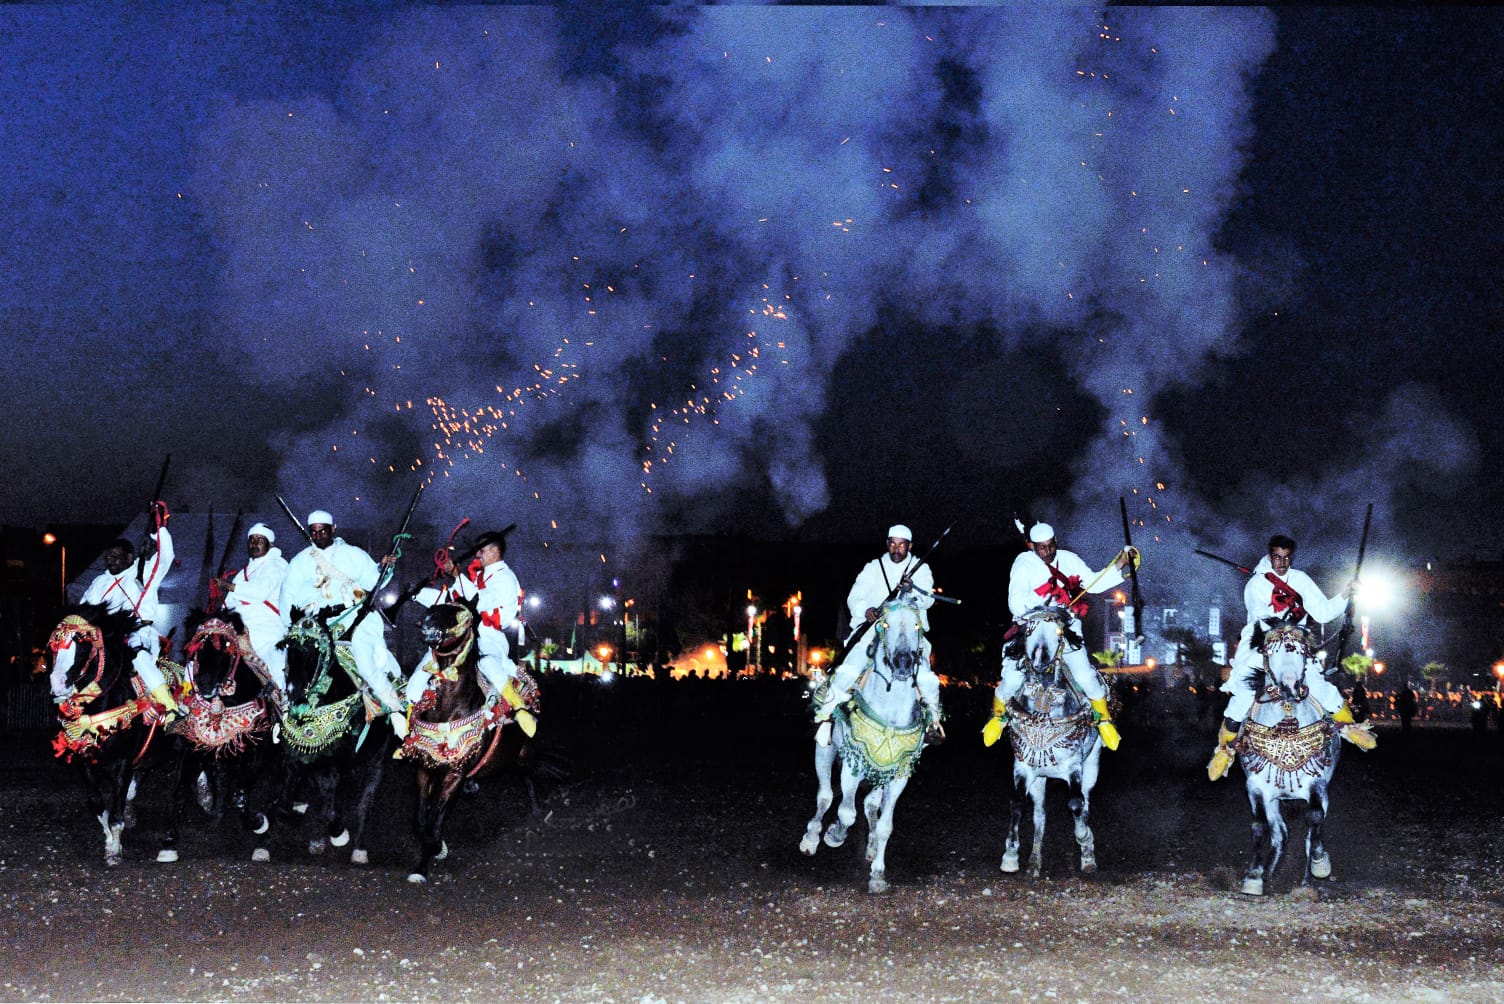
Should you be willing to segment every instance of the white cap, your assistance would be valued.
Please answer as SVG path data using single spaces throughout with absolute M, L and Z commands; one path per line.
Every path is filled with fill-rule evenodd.
M 897 524 L 890 527 L 887 532 L 887 538 L 892 539 L 899 539 L 912 542 L 912 531 L 905 525 L 901 524 Z
M 254 536 L 262 536 L 270 543 L 274 543 L 276 538 L 274 532 L 267 526 L 264 523 L 258 522 L 247 531 L 247 538 Z
M 334 525 L 334 518 L 329 512 L 322 510 L 317 510 L 312 512 L 308 515 L 307 524 L 310 527 L 316 524 Z
M 1029 532 L 1029 540 L 1033 543 L 1044 543 L 1054 539 L 1055 533 L 1053 529 L 1049 524 L 1043 523 L 1035 523 Z

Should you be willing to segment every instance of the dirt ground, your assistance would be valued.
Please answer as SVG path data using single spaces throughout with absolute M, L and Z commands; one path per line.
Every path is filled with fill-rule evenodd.
M 101 835 L 68 771 L 49 758 L 44 734 L 0 737 L 0 1000 L 490 1000 L 640 1002 L 703 1001 L 1238 1000 L 1493 1001 L 1504 999 L 1504 913 L 1499 846 L 1504 742 L 1497 733 L 1424 723 L 1408 736 L 1382 725 L 1378 750 L 1345 755 L 1336 779 L 1327 841 L 1335 873 L 1316 893 L 1295 889 L 1305 824 L 1292 816 L 1293 847 L 1266 898 L 1236 891 L 1250 848 L 1241 774 L 1213 785 L 1203 776 L 1213 728 L 1172 696 L 1137 705 L 1125 719 L 1123 749 L 1106 755 L 1092 807 L 1101 872 L 1080 877 L 1062 791 L 1052 791 L 1043 880 L 1000 873 L 1010 763 L 1002 745 L 985 751 L 976 737 L 988 696 L 980 690 L 946 694 L 951 741 L 928 752 L 901 803 L 889 855 L 890 894 L 868 896 L 860 824 L 846 847 L 805 858 L 796 849 L 815 794 L 806 721 L 796 688 L 739 684 L 584 684 L 546 682 L 544 814 L 534 816 L 516 779 L 494 781 L 455 809 L 447 835 L 452 852 L 426 887 L 404 881 L 413 854 L 411 769 L 391 765 L 372 826 L 370 867 L 357 868 L 338 850 L 311 859 L 304 834 L 282 836 L 270 864 L 252 864 L 249 838 L 229 824 L 214 833 L 191 805 L 180 863 L 154 863 L 166 798 L 166 776 L 146 776 L 123 867 L 104 868 Z

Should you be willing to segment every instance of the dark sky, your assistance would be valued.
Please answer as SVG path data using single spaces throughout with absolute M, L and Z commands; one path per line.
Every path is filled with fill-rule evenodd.
M 359 12 L 20 6 L 0 9 L 4 265 L 0 521 L 23 525 L 130 518 L 170 450 L 177 505 L 270 511 L 274 492 L 354 526 L 385 526 L 421 477 L 431 524 L 518 522 L 520 543 L 629 568 L 651 535 L 687 531 L 879 543 L 889 521 L 995 543 L 1016 509 L 1050 521 L 1090 560 L 1115 544 L 1123 495 L 1156 573 L 1190 588 L 1197 545 L 1251 560 L 1274 529 L 1294 533 L 1313 564 L 1350 561 L 1366 503 L 1375 503 L 1375 554 L 1395 564 L 1504 552 L 1499 421 L 1501 16 L 1474 9 L 1109 9 L 658 8 L 593 21 L 545 8 L 389 8 Z

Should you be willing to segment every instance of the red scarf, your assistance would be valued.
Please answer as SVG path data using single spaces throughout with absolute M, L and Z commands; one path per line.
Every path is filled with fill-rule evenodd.
M 1265 573 L 1265 578 L 1274 586 L 1271 598 L 1274 614 L 1286 615 L 1297 622 L 1304 620 L 1307 615 L 1304 609 L 1301 595 L 1271 571 Z
M 1089 606 L 1084 597 L 1072 603 L 1072 597 L 1080 590 L 1080 576 L 1066 576 L 1055 567 L 1046 563 L 1051 579 L 1036 588 L 1035 592 L 1047 602 L 1063 607 L 1068 607 L 1077 618 L 1085 617 Z

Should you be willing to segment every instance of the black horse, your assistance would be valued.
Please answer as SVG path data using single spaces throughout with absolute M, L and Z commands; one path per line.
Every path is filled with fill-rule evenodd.
M 282 772 L 279 795 L 272 809 L 272 818 L 283 824 L 290 823 L 300 804 L 294 801 L 305 783 L 312 782 L 315 795 L 307 811 L 324 824 L 324 832 L 308 841 L 309 854 L 322 854 L 328 846 L 352 845 L 351 863 L 361 865 L 369 863 L 364 829 L 394 743 L 390 727 L 383 721 L 372 721 L 349 647 L 336 642 L 323 618 L 306 615 L 290 627 L 282 643 L 287 653 L 286 675 L 288 687 L 287 707 L 281 718 L 278 739 Z M 353 837 L 339 809 L 340 782 L 349 780 L 358 788 Z M 270 860 L 269 841 L 259 841 L 253 860 Z M 263 815 L 256 820 L 259 834 L 270 830 Z
M 164 737 L 163 709 L 151 699 L 133 673 L 130 635 L 140 627 L 139 619 L 128 613 L 110 613 L 103 604 L 76 606 L 65 615 L 50 636 L 47 657 L 53 692 L 58 704 L 59 731 L 52 742 L 55 756 L 80 767 L 89 809 L 103 828 L 106 866 L 118 866 L 123 860 L 123 831 L 130 822 L 135 772 L 149 750 L 163 751 L 172 741 Z
M 409 883 L 426 883 L 431 863 L 448 856 L 442 828 L 453 796 L 469 780 L 482 778 L 514 765 L 526 771 L 532 763 L 532 740 L 514 720 L 515 711 L 503 696 L 486 694 L 478 671 L 477 616 L 474 606 L 448 603 L 433 605 L 422 620 L 422 634 L 431 651 L 422 667 L 431 674 L 427 690 L 412 709 L 408 733 L 399 755 L 415 765 L 418 800 L 415 827 L 420 851 L 418 863 L 408 876 Z M 539 709 L 538 688 L 530 676 L 519 668 L 514 682 L 521 701 L 536 715 Z M 526 781 L 535 810 L 538 805 L 530 777 Z
M 228 806 L 234 808 L 244 829 L 254 830 L 262 821 L 248 810 L 248 793 L 264 770 L 271 731 L 277 711 L 285 697 L 272 681 L 270 672 L 252 648 L 243 622 L 236 613 L 199 614 L 190 620 L 191 638 L 186 649 L 188 659 L 184 672 L 192 688 L 183 705 L 186 715 L 169 726 L 176 739 L 175 767 L 168 827 L 157 861 L 176 862 L 179 821 L 187 792 L 201 776 L 209 782 L 209 790 L 200 796 L 213 824 L 218 827 Z

